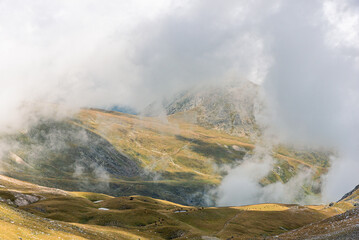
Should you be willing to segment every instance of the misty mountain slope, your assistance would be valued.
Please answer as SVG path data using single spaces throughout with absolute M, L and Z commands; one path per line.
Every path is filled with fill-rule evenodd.
M 227 239 L 233 237 L 237 239 L 260 238 L 264 236 L 271 236 L 304 226 L 313 222 L 322 220 L 337 214 L 341 210 L 334 207 L 330 208 L 323 206 L 305 206 L 282 204 L 264 204 L 235 207 L 208 208 L 184 206 L 179 204 L 143 196 L 114 197 L 102 194 L 87 192 L 69 192 L 58 189 L 48 188 L 6 177 L 0 175 L 0 206 L 1 224 L 0 229 L 7 228 L 6 232 L 10 234 L 3 239 L 16 239 L 20 237 L 24 239 L 43 238 L 52 236 L 61 237 L 65 239 L 77 239 L 82 237 L 87 239 L 201 239 L 206 236 Z M 38 235 L 33 234 L 38 231 Z
M 141 194 L 191 204 L 192 194 L 200 190 L 204 191 L 205 180 L 194 181 L 185 179 L 178 182 L 164 182 L 158 181 L 154 182 L 150 172 L 142 167 L 136 158 L 130 158 L 117 150 L 105 139 L 93 132 L 79 126 L 73 121 L 56 122 L 52 121 L 45 121 L 22 133 L 12 136 L 7 136 L 3 139 L 9 146 L 8 157 L 2 160 L 1 172 L 10 176 L 40 184 L 69 190 L 94 191 L 120 196 L 124 195 Z M 198 198 L 197 202 L 203 200 Z
M 214 129 L 231 135 L 249 139 L 255 144 L 261 140 L 262 128 L 256 123 L 267 117 L 263 100 L 260 86 L 247 81 L 231 85 L 225 84 L 218 86 L 203 86 L 187 90 L 182 92 L 175 97 L 164 100 L 161 104 L 153 103 L 144 110 L 145 114 L 150 115 L 167 114 L 170 118 L 198 125 L 208 129 Z M 274 148 L 275 165 L 270 173 L 264 178 L 260 180 L 260 185 L 265 186 L 277 181 L 287 183 L 291 179 L 299 172 L 311 172 L 313 175 L 314 182 L 308 184 L 304 184 L 302 189 L 298 190 L 298 198 L 294 201 L 301 201 L 303 195 L 321 192 L 321 175 L 325 174 L 330 165 L 329 160 L 330 152 L 326 150 L 306 148 L 300 148 L 293 146 L 287 146 L 281 145 Z M 305 161 L 297 161 L 299 159 Z
M 31 129 L 26 135 L 20 136 L 19 143 L 22 149 L 19 149 L 30 164 L 48 164 L 49 157 L 54 157 L 51 163 L 51 167 L 63 169 L 67 171 L 75 169 L 74 174 L 101 174 L 98 169 L 102 169 L 107 173 L 123 177 L 134 177 L 141 174 L 141 170 L 137 162 L 120 153 L 105 139 L 87 130 L 66 122 L 46 122 L 38 125 Z M 62 162 L 65 159 L 75 162 Z
M 247 138 L 230 135 L 217 130 L 205 128 L 186 121 L 181 117 L 181 113 L 174 114 L 165 119 L 142 117 L 121 113 L 98 110 L 84 109 L 73 118 L 65 121 L 44 121 L 30 129 L 16 135 L 3 137 L 1 141 L 8 144 L 8 154 L 2 161 L 2 173 L 20 179 L 44 185 L 68 190 L 100 192 L 116 196 L 125 196 L 137 194 L 169 200 L 179 203 L 191 205 L 213 205 L 216 197 L 209 194 L 210 190 L 219 185 L 230 169 L 241 164 L 245 156 L 251 155 L 255 145 Z M 314 172 L 313 182 L 320 182 L 320 176 L 327 170 L 327 165 L 322 163 L 327 159 L 325 153 L 307 152 L 300 154 L 284 147 L 280 147 L 272 154 L 276 162 L 268 176 L 260 180 L 259 184 L 264 186 L 276 182 L 287 182 L 302 169 L 310 169 Z M 303 187 L 302 196 L 320 193 L 320 188 L 309 185 Z
M 189 178 L 206 184 L 217 185 L 227 173 L 229 169 L 241 164 L 245 156 L 251 155 L 254 145 L 247 137 L 232 136 L 220 131 L 199 126 L 188 121 L 178 113 L 170 116 L 165 119 L 142 117 L 119 113 L 97 110 L 82 110 L 77 117 L 81 121 L 81 125 L 108 139 L 111 143 L 127 155 L 140 160 L 145 169 L 155 174 L 155 180 L 171 179 L 180 182 Z M 261 180 L 260 184 L 265 185 L 279 181 L 286 183 L 301 170 L 306 169 L 313 172 L 313 180 L 319 183 L 321 175 L 327 171 L 329 156 L 327 152 L 297 150 L 278 146 L 273 153 L 275 163 L 269 175 Z M 307 186 L 304 194 L 320 193 L 320 188 Z
M 144 113 L 151 116 L 156 115 L 163 107 L 167 115 L 179 113 L 186 113 L 186 118 L 194 123 L 207 128 L 212 128 L 223 131 L 227 133 L 242 136 L 248 136 L 258 133 L 255 117 L 255 110 L 260 107 L 258 96 L 258 86 L 248 81 L 243 83 L 231 86 L 210 86 L 194 88 L 180 93 L 176 97 L 164 100 L 162 104 L 154 103 L 147 107 L 144 111 Z
M 111 175 L 123 178 L 130 178 L 140 176 L 142 171 L 135 160 L 131 159 L 117 151 L 109 142 L 92 132 L 65 121 L 63 122 L 46 121 L 40 123 L 27 131 L 18 135 L 6 137 L 7 144 L 12 146 L 8 154 L 8 158 L 2 161 L 2 172 L 23 174 L 23 178 L 34 176 L 39 179 L 56 178 L 67 180 L 79 178 L 83 181 L 94 179 L 103 179 L 98 184 L 98 186 L 94 185 L 94 189 L 100 190 L 108 185 L 105 180 Z

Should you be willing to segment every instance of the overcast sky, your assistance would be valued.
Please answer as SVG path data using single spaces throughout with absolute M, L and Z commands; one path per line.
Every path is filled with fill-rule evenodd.
M 330 1 L 232 0 L 221 1 L 207 0 L 178 1 L 158 0 L 147 1 L 89 0 L 35 0 L 31 1 L 9 0 L 0 0 L 0 123 L 1 129 L 22 125 L 29 113 L 25 108 L 32 102 L 54 102 L 79 107 L 89 106 L 98 107 L 109 107 L 115 105 L 123 105 L 139 108 L 158 98 L 198 84 L 218 84 L 248 80 L 263 86 L 274 117 L 268 121 L 289 141 L 298 140 L 310 143 L 338 147 L 341 154 L 328 177 L 332 190 L 326 190 L 328 196 L 335 197 L 348 190 L 359 182 L 356 172 L 359 166 L 357 158 L 359 151 L 359 82 L 358 78 L 359 58 L 359 1 L 351 0 Z

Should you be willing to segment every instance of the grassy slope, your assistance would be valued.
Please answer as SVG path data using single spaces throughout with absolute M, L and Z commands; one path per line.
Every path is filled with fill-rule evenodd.
M 72 119 L 65 122 L 45 124 L 32 131 L 37 138 L 32 137 L 30 132 L 10 137 L 21 144 L 12 151 L 18 155 L 21 161 L 17 161 L 12 156 L 2 162 L 2 169 L 3 173 L 16 178 L 44 185 L 70 190 L 79 190 L 100 192 L 117 196 L 122 196 L 138 194 L 175 201 L 183 204 L 196 205 L 207 204 L 203 200 L 203 195 L 209 188 L 218 184 L 226 173 L 226 169 L 240 163 L 246 153 L 250 155 L 255 145 L 248 139 L 233 136 L 215 130 L 207 129 L 191 123 L 186 113 L 178 113 L 165 119 L 142 117 L 121 113 L 84 109 Z M 326 154 L 305 152 L 301 154 L 279 146 L 272 155 L 278 160 L 273 170 L 266 178 L 262 179 L 261 184 L 266 185 L 277 181 L 286 182 L 302 168 L 308 168 L 314 170 L 316 180 L 328 167 L 324 164 L 326 158 Z M 109 159 L 117 165 L 118 170 L 104 179 L 94 174 L 96 167 L 92 169 L 87 169 L 93 161 L 100 165 L 103 158 Z M 52 149 L 54 144 L 45 144 L 54 137 L 38 134 L 47 131 L 58 133 L 70 137 L 60 137 L 60 143 L 67 146 L 63 149 Z M 78 158 L 84 158 L 82 165 L 85 170 L 80 176 L 75 176 L 75 167 Z M 79 136 L 83 135 L 84 128 L 91 141 L 82 143 Z M 125 171 L 121 170 L 123 166 L 128 166 L 133 161 L 133 166 L 127 167 Z M 315 190 L 308 188 L 305 192 L 312 194 Z M 110 171 L 116 167 L 110 165 L 105 171 Z M 135 168 L 131 175 L 126 177 L 126 173 Z M 96 156 L 99 151 L 101 155 Z
M 225 172 L 219 167 L 224 165 L 231 166 L 238 164 L 245 154 L 250 154 L 254 147 L 254 143 L 249 138 L 232 136 L 212 129 L 207 129 L 191 123 L 190 114 L 184 113 L 177 113 L 160 122 L 158 118 L 141 118 L 126 114 L 93 110 L 83 110 L 78 116 L 78 124 L 91 130 L 104 137 L 121 151 L 134 158 L 139 159 L 144 167 L 162 173 L 163 178 L 182 181 L 184 177 L 216 184 L 220 182 Z M 277 181 L 286 182 L 301 169 L 311 169 L 314 173 L 314 179 L 318 182 L 320 176 L 327 171 L 329 164 L 329 157 L 327 152 L 318 152 L 300 151 L 279 146 L 274 151 L 273 156 L 277 161 L 272 171 L 267 178 L 261 180 L 261 184 L 266 185 Z M 309 188 L 309 193 L 318 191 Z
M 359 206 L 359 185 L 358 185 L 351 191 L 346 194 L 338 201 L 334 203 L 332 203 L 334 207 L 340 208 L 344 210 L 350 210 Z
M 235 137 L 213 130 L 206 129 L 199 126 L 178 120 L 173 116 L 163 120 L 155 118 L 150 118 L 146 117 L 142 118 L 135 116 L 126 114 L 91 110 L 83 110 L 77 117 L 81 125 L 95 132 L 105 138 L 121 151 L 134 158 L 140 160 L 145 168 L 162 172 L 168 179 L 183 179 L 182 174 L 185 173 L 195 179 L 208 180 L 219 183 L 221 174 L 213 168 L 214 163 L 220 165 L 233 163 L 234 159 L 242 159 L 246 152 L 252 150 L 254 146 L 250 143 L 248 139 Z M 244 147 L 237 151 L 232 148 L 233 145 Z
M 331 217 L 323 220 L 286 233 L 280 235 L 275 237 L 274 239 L 308 239 L 329 240 L 354 239 L 358 239 L 359 233 L 359 209 L 355 208 L 347 211 L 344 213 L 337 215 Z
M 9 198 L 14 203 L 15 193 L 42 197 L 39 201 L 15 208 L 4 203 L 0 204 L 1 221 L 0 230 L 7 233 L 2 239 L 11 239 L 21 237 L 25 239 L 54 239 L 59 236 L 65 239 L 171 239 L 202 239 L 202 236 L 214 236 L 222 239 L 226 239 L 232 236 L 239 239 L 246 239 L 256 237 L 270 236 L 282 233 L 334 215 L 341 210 L 334 207 L 330 208 L 315 206 L 306 206 L 278 204 L 265 204 L 237 207 L 205 208 L 191 207 L 143 196 L 121 197 L 116 198 L 102 194 L 82 192 L 68 192 L 56 189 L 52 189 L 0 176 L 1 192 L 2 201 L 6 202 Z
M 8 240 L 19 239 L 66 239 L 70 240 L 91 239 L 95 240 L 100 239 L 106 240 L 119 239 L 142 239 L 142 235 L 136 235 L 136 233 L 132 233 L 126 229 L 113 228 L 93 226 L 88 225 L 67 223 L 59 221 L 43 218 L 26 212 L 7 205 L 3 203 L 0 203 L 0 211 L 1 215 L 0 220 L 0 239 Z
M 340 201 L 329 204 L 333 207 L 325 207 L 326 211 L 330 211 L 328 216 L 335 215 L 323 220 L 280 235 L 274 238 L 277 239 L 299 239 L 297 238 L 309 239 L 357 239 L 359 235 L 359 209 L 357 208 L 359 199 L 359 184 L 351 191 L 343 196 L 343 197 Z M 309 207 L 318 210 L 322 211 L 323 206 L 307 206 Z M 331 211 L 337 211 L 337 214 L 336 214 Z

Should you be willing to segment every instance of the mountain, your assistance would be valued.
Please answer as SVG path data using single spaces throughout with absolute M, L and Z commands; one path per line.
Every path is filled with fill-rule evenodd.
M 339 202 L 343 201 L 356 203 L 359 202 L 359 185 L 357 185 L 354 189 L 344 195 L 338 202 Z
M 211 189 L 216 188 L 230 169 L 242 163 L 244 157 L 251 154 L 255 145 L 250 138 L 231 135 L 219 130 L 206 128 L 186 120 L 183 113 L 179 112 L 164 118 L 138 116 L 117 112 L 94 109 L 84 109 L 71 118 L 60 120 L 44 120 L 30 128 L 16 134 L 3 136 L 0 140 L 7 149 L 2 158 L 0 170 L 2 174 L 41 185 L 73 191 L 91 191 L 117 196 L 143 195 L 187 205 L 215 206 L 215 198 L 209 194 Z M 279 145 L 272 154 L 276 161 L 270 174 L 259 182 L 262 186 L 278 181 L 287 182 L 303 168 L 314 171 L 313 185 L 303 186 L 304 194 L 319 194 L 321 189 L 317 187 L 321 175 L 327 171 L 329 155 L 325 152 L 305 151 L 300 152 Z
M 204 127 L 223 131 L 229 134 L 240 136 L 251 136 L 257 134 L 258 128 L 255 117 L 256 112 L 261 106 L 260 100 L 258 96 L 259 89 L 257 85 L 248 81 L 243 83 L 234 85 L 214 86 L 198 87 L 180 92 L 176 97 L 166 99 L 161 103 L 156 102 L 151 104 L 144 110 L 144 114 L 151 116 L 156 116 L 160 111 L 165 111 L 166 115 L 170 115 L 182 112 L 186 120 Z
M 186 206 L 162 200 L 142 196 L 114 197 L 103 194 L 87 192 L 71 192 L 58 189 L 44 187 L 0 175 L 0 235 L 1 239 L 119 239 L 226 239 L 230 238 L 241 239 L 261 239 L 292 230 L 327 218 L 342 212 L 340 208 L 323 206 L 305 206 L 282 204 L 264 204 L 235 207 L 207 208 Z
M 356 187 L 347 193 L 341 198 L 336 202 L 332 202 L 331 204 L 332 206 L 339 207 L 346 210 L 350 210 L 359 206 L 359 185 L 356 186 Z

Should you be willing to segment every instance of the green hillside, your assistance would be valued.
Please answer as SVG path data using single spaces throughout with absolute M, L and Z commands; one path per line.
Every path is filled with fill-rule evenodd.
M 9 145 L 8 152 L 3 158 L 1 172 L 6 175 L 43 185 L 75 191 L 86 191 L 99 192 L 115 196 L 143 195 L 168 200 L 187 205 L 214 205 L 213 199 L 207 197 L 208 190 L 218 185 L 227 173 L 227 169 L 239 165 L 245 156 L 252 153 L 255 144 L 248 138 L 234 136 L 217 130 L 205 128 L 186 120 L 187 114 L 183 113 L 177 113 L 165 119 L 148 117 L 143 117 L 120 113 L 91 109 L 84 109 L 72 118 L 60 121 L 46 120 L 21 133 L 9 136 L 3 136 L 1 140 Z M 265 185 L 278 181 L 287 182 L 302 168 L 312 169 L 315 174 L 313 178 L 313 183 L 320 183 L 320 175 L 326 172 L 328 167 L 328 154 L 324 152 L 312 151 L 297 151 L 279 145 L 272 155 L 278 161 L 272 171 L 267 177 L 261 180 L 260 184 Z M 318 194 L 321 190 L 310 185 L 304 186 L 305 194 Z

